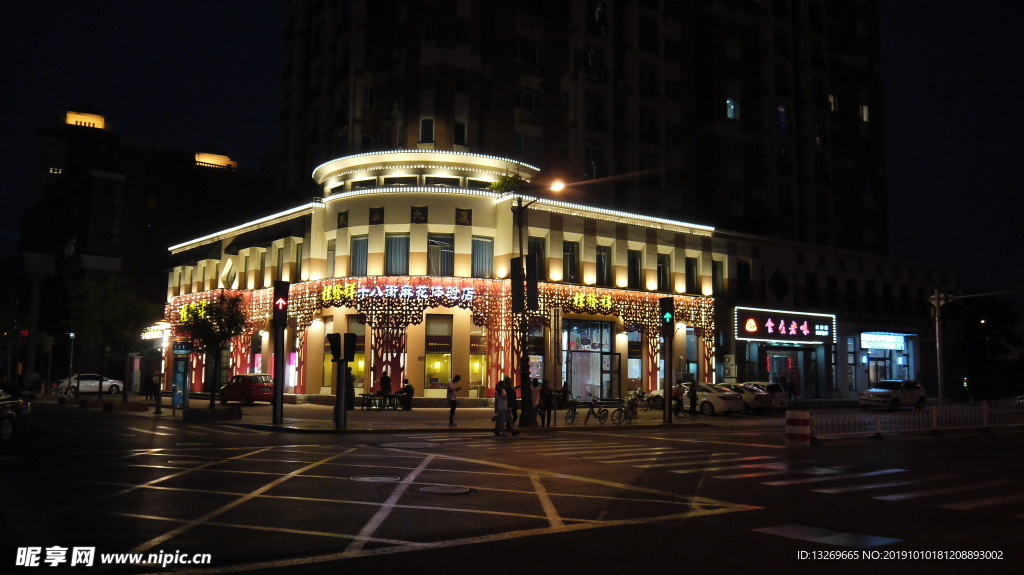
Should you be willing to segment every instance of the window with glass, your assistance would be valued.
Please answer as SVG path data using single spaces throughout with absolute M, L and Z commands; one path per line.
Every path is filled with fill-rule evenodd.
M 421 119 L 420 130 L 420 143 L 434 143 L 434 120 L 431 118 Z
M 699 293 L 699 272 L 698 259 L 687 257 L 685 260 L 685 275 L 686 293 L 695 294 Z
M 569 283 L 580 283 L 580 242 L 563 241 L 563 281 Z
M 350 267 L 349 276 L 367 276 L 368 242 L 368 236 L 364 235 L 351 237 L 350 250 Z
M 641 250 L 627 250 L 628 286 L 631 289 L 642 289 L 643 255 Z
M 438 276 L 450 276 L 454 275 L 454 234 L 428 234 L 427 243 L 428 267 L 428 274 Z
M 724 279 L 725 275 L 724 268 L 724 262 L 720 260 L 714 260 L 712 263 L 712 286 L 713 294 L 717 296 L 724 294 Z
M 409 234 L 405 233 L 398 233 L 394 234 L 387 234 L 385 240 L 385 275 L 408 275 L 409 265 Z
M 545 238 L 541 237 L 528 237 L 527 254 L 536 254 L 538 265 L 538 276 L 542 281 L 546 281 L 548 277 L 546 242 Z
M 493 238 L 474 236 L 472 246 L 472 266 L 471 275 L 475 278 L 486 278 L 488 279 L 493 277 Z
M 671 291 L 671 254 L 657 254 L 657 273 L 658 291 L 665 292 Z
M 606 246 L 600 245 L 596 247 L 596 282 L 597 286 L 612 287 L 612 246 Z
M 740 120 L 740 110 L 738 101 L 734 99 L 726 99 L 726 112 L 727 118 L 736 120 Z
M 352 369 L 353 375 L 356 379 L 354 386 L 358 393 L 365 387 L 366 381 L 366 343 L 365 336 L 366 326 L 358 321 L 357 317 L 353 315 L 346 316 L 347 324 L 347 332 L 355 334 L 356 338 L 355 353 L 354 361 L 349 362 L 348 366 Z
M 326 266 L 326 277 L 330 278 L 335 276 L 336 239 L 330 239 L 327 243 Z
M 446 386 L 448 380 L 452 377 L 451 368 L 453 327 L 453 319 L 451 315 L 435 314 L 427 314 L 425 320 L 425 388 L 432 389 L 440 389 Z

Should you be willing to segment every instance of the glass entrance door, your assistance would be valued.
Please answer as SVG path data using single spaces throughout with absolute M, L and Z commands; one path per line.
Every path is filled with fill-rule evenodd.
M 617 353 L 601 353 L 601 396 L 606 399 L 620 398 L 624 395 L 621 385 L 620 370 L 621 354 Z

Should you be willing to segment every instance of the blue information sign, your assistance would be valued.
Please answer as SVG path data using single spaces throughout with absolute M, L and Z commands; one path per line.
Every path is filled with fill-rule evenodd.
M 182 409 L 186 408 L 188 403 L 187 388 L 187 378 L 189 362 L 187 357 L 175 358 L 172 376 L 172 406 L 176 409 Z

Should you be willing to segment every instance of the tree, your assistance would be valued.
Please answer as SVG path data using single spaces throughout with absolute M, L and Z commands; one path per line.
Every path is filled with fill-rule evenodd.
M 119 277 L 113 275 L 103 278 L 91 277 L 75 281 L 70 287 L 69 319 L 67 331 L 74 332 L 77 340 L 89 347 L 99 348 L 102 357 L 100 371 L 102 376 L 107 352 L 112 352 L 122 359 L 136 346 L 141 345 L 141 333 L 146 326 L 151 325 L 161 317 L 161 309 L 159 305 L 145 299 Z M 127 401 L 127 386 L 122 391 L 124 400 Z
M 210 409 L 214 409 L 219 389 L 222 352 L 232 339 L 244 333 L 247 323 L 244 307 L 244 297 L 242 293 L 222 291 L 213 302 L 201 302 L 183 307 L 181 314 L 182 321 L 178 329 L 179 333 L 189 338 L 198 350 L 213 356 L 213 377 L 210 394 Z

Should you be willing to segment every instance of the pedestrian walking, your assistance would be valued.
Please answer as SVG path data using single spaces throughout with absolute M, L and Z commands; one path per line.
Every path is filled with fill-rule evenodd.
M 551 388 L 548 380 L 545 379 L 540 389 L 541 421 L 541 426 L 551 426 L 552 416 L 555 409 L 555 393 Z
M 450 408 L 449 426 L 453 427 L 457 425 L 454 421 L 454 417 L 457 406 L 457 391 L 462 389 L 456 385 L 461 379 L 460 375 L 456 375 L 447 383 L 447 397 Z
M 533 409 L 538 418 L 542 418 L 543 416 L 542 412 L 543 408 L 540 399 L 540 382 L 537 378 L 533 378 L 530 380 L 531 394 L 531 400 L 533 405 Z
M 506 378 L 507 384 L 507 388 L 509 403 L 509 409 L 511 416 L 509 427 L 510 429 L 518 420 L 518 402 L 517 404 L 518 397 L 515 390 L 519 388 L 519 386 L 514 386 L 511 376 Z
M 510 432 L 514 436 L 520 433 L 514 428 L 513 409 L 515 398 L 514 386 L 510 377 L 505 377 L 499 384 L 496 390 L 495 401 L 496 419 L 495 435 L 505 436 L 506 432 Z
M 143 390 L 145 395 L 145 399 L 149 400 L 154 398 L 156 384 L 154 375 L 151 374 L 144 380 L 143 385 Z

